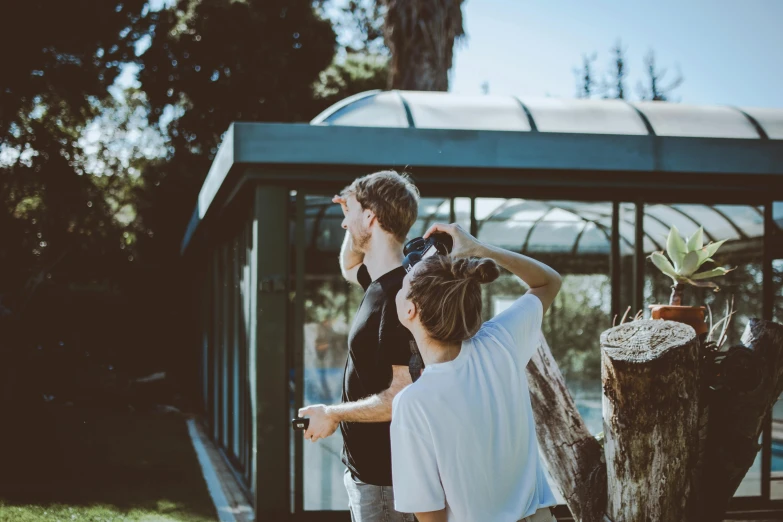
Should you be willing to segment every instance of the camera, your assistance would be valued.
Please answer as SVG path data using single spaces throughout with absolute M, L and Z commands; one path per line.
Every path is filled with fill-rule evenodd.
M 296 417 L 292 421 L 292 429 L 299 431 L 306 431 L 309 426 L 309 418 Z
M 447 255 L 451 252 L 453 245 L 453 239 L 448 233 L 437 232 L 432 234 L 427 238 L 420 237 L 412 239 L 405 244 L 403 251 L 404 259 L 402 265 L 407 273 L 421 260 L 436 254 L 443 255 Z

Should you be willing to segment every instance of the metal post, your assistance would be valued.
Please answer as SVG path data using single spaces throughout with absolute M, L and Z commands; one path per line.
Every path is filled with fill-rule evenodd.
M 763 297 L 762 316 L 764 320 L 772 321 L 773 316 L 774 296 L 773 263 L 773 234 L 775 225 L 772 212 L 773 208 L 772 201 L 768 201 L 764 207 L 764 232 L 762 278 L 762 293 Z M 762 437 L 761 482 L 761 494 L 763 501 L 769 501 L 771 492 L 772 426 L 771 414 L 768 414 L 764 421 Z
M 644 235 L 644 202 L 635 202 L 635 230 L 634 253 L 633 290 L 633 313 L 643 310 L 644 304 L 644 274 L 645 268 Z
M 305 284 L 305 248 L 306 244 L 305 229 L 305 216 L 306 196 L 299 190 L 296 197 L 295 234 L 295 291 L 293 337 L 295 381 L 295 393 L 294 408 L 304 406 L 304 378 L 303 374 L 304 362 L 304 342 Z M 294 441 L 295 446 L 294 493 L 294 513 L 300 513 L 304 510 L 303 503 L 304 490 L 303 477 L 304 472 L 303 457 L 303 436 L 295 436 Z
M 254 210 L 259 242 L 257 252 L 258 282 L 256 289 L 258 302 L 256 318 L 257 337 L 256 344 L 257 408 L 255 412 L 258 438 L 256 452 L 256 518 L 260 520 L 287 520 L 290 514 L 290 460 L 289 437 L 291 433 L 289 414 L 288 369 L 286 354 L 289 274 L 288 257 L 288 208 L 289 192 L 285 187 L 259 186 L 255 188 Z
M 470 234 L 476 238 L 478 231 L 478 224 L 475 213 L 476 207 L 476 198 L 471 196 L 470 201 Z
M 619 221 L 620 207 L 619 202 L 615 201 L 612 204 L 611 239 L 610 262 L 611 294 L 611 316 L 613 321 L 615 316 L 619 315 L 620 301 L 621 270 L 620 255 L 620 240 Z

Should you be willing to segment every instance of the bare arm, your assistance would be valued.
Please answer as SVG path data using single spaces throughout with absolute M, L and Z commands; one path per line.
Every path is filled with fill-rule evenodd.
M 491 258 L 501 266 L 524 281 L 530 288 L 527 293 L 534 294 L 542 301 L 544 314 L 554 300 L 560 289 L 562 282 L 561 276 L 551 267 L 524 255 L 497 247 L 482 244 L 478 244 L 474 256 Z
M 447 522 L 447 515 L 445 507 L 444 509 L 438 511 L 418 513 L 414 513 L 419 522 Z
M 451 254 L 455 257 L 469 257 L 473 256 L 490 258 L 504 268 L 524 281 L 530 288 L 528 292 L 537 296 L 542 301 L 544 313 L 551 304 L 559 291 L 562 283 L 561 276 L 552 268 L 527 256 L 498 247 L 483 244 L 457 224 L 446 225 L 440 224 L 433 224 L 423 237 L 426 237 L 436 231 L 445 232 L 452 236 L 454 244 Z
M 408 367 L 404 366 L 392 366 L 393 378 L 389 388 L 379 393 L 358 401 L 339 404 L 327 407 L 327 411 L 336 417 L 341 422 L 389 422 L 391 418 L 393 399 L 400 391 L 412 382 Z
M 344 278 L 351 283 L 358 284 L 357 273 L 364 259 L 364 255 L 355 251 L 353 248 L 352 236 L 346 231 L 345 237 L 341 247 L 339 261 L 341 272 Z
M 314 441 L 331 436 L 338 427 L 340 422 L 387 422 L 391 420 L 392 403 L 395 396 L 404 388 L 412 382 L 408 368 L 404 366 L 392 366 L 393 374 L 392 381 L 388 389 L 358 401 L 329 406 L 321 405 L 314 405 L 302 408 L 298 412 L 300 417 L 310 417 L 309 426 L 304 435 L 305 439 Z

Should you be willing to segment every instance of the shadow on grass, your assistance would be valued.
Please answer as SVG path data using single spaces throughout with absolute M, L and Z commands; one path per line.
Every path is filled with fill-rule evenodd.
M 120 413 L 104 410 L 42 405 L 4 414 L 0 439 L 0 520 L 47 520 L 50 509 L 59 518 L 78 520 L 151 520 L 214 521 L 217 517 L 189 437 L 184 417 L 178 414 Z

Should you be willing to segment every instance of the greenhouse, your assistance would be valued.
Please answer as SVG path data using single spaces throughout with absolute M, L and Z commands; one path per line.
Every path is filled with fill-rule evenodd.
M 654 102 L 627 103 L 621 100 L 561 100 L 377 90 L 345 99 L 306 124 L 234 123 L 228 130 L 204 183 L 181 248 L 185 261 L 204 276 L 193 285 L 202 330 L 199 348 L 203 413 L 213 438 L 255 504 L 257 514 L 293 513 L 293 520 L 349 520 L 338 434 L 311 445 L 290 429 L 295 409 L 306 404 L 339 402 L 351 320 L 363 294 L 340 277 L 337 257 L 343 237 L 341 209 L 330 198 L 357 176 L 388 168 L 408 171 L 421 191 L 419 217 L 409 236 L 418 237 L 434 222 L 458 222 L 482 241 L 541 259 L 564 275 L 563 289 L 544 320 L 544 333 L 582 415 L 593 433 L 602 431 L 599 335 L 623 317 L 668 301 L 671 281 L 646 260 L 649 253 L 664 250 L 668 231 L 674 225 L 687 237 L 703 225 L 705 242 L 728 240 L 714 259 L 719 266 L 738 267 L 721 279 L 721 290 L 690 289 L 686 301 L 707 304 L 716 322 L 733 299 L 735 312 L 730 325 L 728 344 L 737 344 L 749 317 L 783 321 L 783 109 L 700 107 Z M 779 404 L 764 428 L 761 451 L 734 498 L 733 511 L 783 510 L 783 407 Z M 485 288 L 485 319 L 495 315 L 526 290 L 517 279 L 507 274 Z

